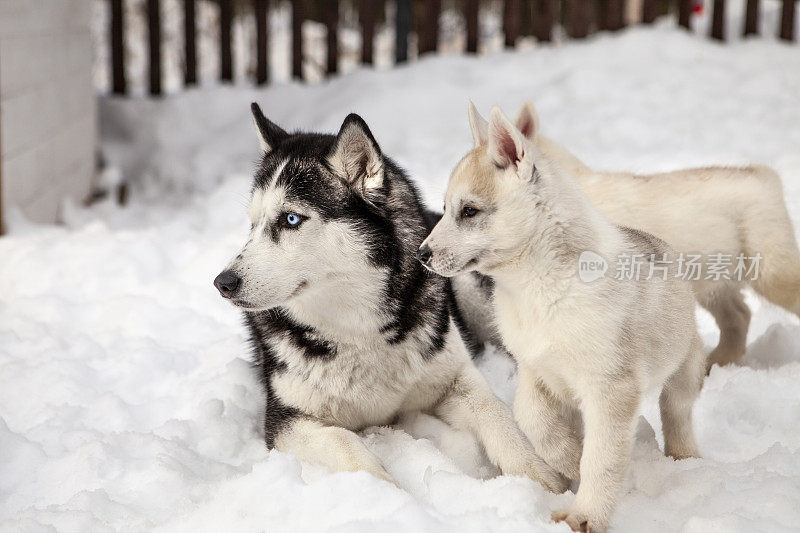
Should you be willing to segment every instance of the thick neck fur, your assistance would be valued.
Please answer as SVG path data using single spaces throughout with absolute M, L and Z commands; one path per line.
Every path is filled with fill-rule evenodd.
M 522 286 L 540 288 L 543 294 L 549 294 L 557 300 L 576 280 L 579 256 L 586 250 L 600 254 L 608 260 L 616 256 L 619 245 L 619 236 L 614 226 L 591 204 L 574 179 L 560 165 L 539 154 L 536 161 L 536 169 L 533 179 L 514 185 L 519 189 L 507 192 L 506 197 L 508 204 L 500 209 L 513 209 L 530 212 L 513 231 L 526 236 L 509 255 L 510 259 L 495 267 L 490 273 L 499 285 L 507 285 L 510 290 Z

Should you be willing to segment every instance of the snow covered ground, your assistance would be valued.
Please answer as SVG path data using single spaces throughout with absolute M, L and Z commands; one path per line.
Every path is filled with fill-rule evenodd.
M 573 494 L 551 495 L 530 480 L 497 475 L 471 438 L 425 415 L 408 417 L 395 427 L 365 430 L 363 438 L 402 486 L 402 490 L 362 473 L 330 473 L 286 454 L 265 451 L 260 430 L 263 404 L 260 388 L 251 372 L 239 314 L 219 297 L 210 282 L 244 239 L 249 226 L 244 209 L 257 146 L 248 115 L 248 102 L 258 100 L 270 117 L 285 127 L 335 131 L 348 111 L 363 114 L 382 146 L 417 178 L 430 204 L 438 207 L 450 168 L 470 146 L 465 104 L 470 97 L 484 112 L 496 102 L 513 114 L 525 98 L 538 106 L 545 131 L 596 167 L 653 171 L 701 164 L 755 162 L 770 164 L 781 173 L 792 218 L 800 228 L 800 49 L 765 38 L 724 46 L 665 27 L 631 30 L 578 43 L 480 57 L 435 57 L 392 71 L 363 70 L 316 86 L 279 85 L 260 91 L 244 88 L 206 88 L 160 101 L 102 100 L 104 155 L 135 183 L 133 202 L 124 210 L 105 203 L 88 210 L 67 205 L 65 226 L 34 226 L 12 215 L 11 235 L 0 240 L 0 531 L 567 531 L 549 521 L 550 510 L 567 506 Z M 612 523 L 616 531 L 797 531 L 800 527 L 800 331 L 798 319 L 749 295 L 753 321 L 743 366 L 712 369 L 694 412 L 702 459 L 674 462 L 659 453 L 660 426 L 654 401 L 647 402 L 631 468 Z M 512 362 L 490 349 L 478 363 L 501 398 L 511 399 L 516 379 Z M 718 333 L 708 314 L 698 311 L 702 336 L 710 348 Z

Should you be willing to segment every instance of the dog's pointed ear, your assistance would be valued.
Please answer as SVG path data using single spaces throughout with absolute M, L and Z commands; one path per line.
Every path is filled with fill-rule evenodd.
M 359 115 L 350 113 L 344 120 L 327 160 L 331 170 L 350 186 L 364 195 L 375 192 L 383 186 L 384 168 L 382 153 L 366 123 Z
M 284 130 L 265 117 L 258 104 L 254 102 L 250 104 L 253 117 L 253 121 L 259 140 L 262 150 L 266 153 L 270 152 L 289 135 Z
M 476 148 L 486 143 L 488 139 L 488 122 L 481 116 L 473 102 L 470 100 L 468 111 L 470 125 L 473 137 L 474 147 Z
M 526 143 L 524 138 L 517 128 L 513 125 L 499 107 L 495 106 L 491 111 L 488 129 L 488 154 L 494 164 L 504 169 L 512 166 L 516 166 L 525 159 Z
M 530 101 L 526 101 L 519 110 L 514 123 L 516 127 L 524 137 L 529 140 L 534 141 L 540 130 L 540 126 L 539 117 L 533 105 Z

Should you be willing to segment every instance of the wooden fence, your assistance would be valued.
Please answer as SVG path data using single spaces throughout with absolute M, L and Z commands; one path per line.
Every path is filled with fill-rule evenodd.
M 625 26 L 624 8 L 626 0 L 505 0 L 503 4 L 503 27 L 505 47 L 514 47 L 522 33 L 535 36 L 539 41 L 551 41 L 554 27 L 560 23 L 570 38 L 581 39 L 596 31 L 616 31 Z M 400 64 L 408 60 L 409 33 L 417 32 L 419 55 L 435 53 L 439 40 L 439 22 L 443 0 L 396 0 L 396 28 L 395 61 Z M 110 0 L 110 34 L 112 93 L 126 94 L 123 5 L 124 0 Z M 160 95 L 162 91 L 160 0 L 147 0 L 149 56 L 149 90 L 152 95 Z M 269 82 L 268 46 L 268 18 L 270 14 L 270 0 L 251 0 L 255 23 L 257 53 L 256 58 L 255 83 L 262 85 Z M 233 0 L 214 0 L 219 7 L 219 30 L 220 80 L 232 82 L 234 59 L 232 49 Z M 196 0 L 184 0 L 184 82 L 188 87 L 197 83 L 196 17 Z M 661 14 L 677 9 L 679 25 L 688 29 L 695 0 L 642 0 L 641 23 L 650 24 Z M 372 65 L 377 8 L 380 0 L 355 0 L 362 36 L 361 62 Z M 301 23 L 308 17 L 304 0 L 291 0 L 292 30 L 292 76 L 301 80 L 304 57 Z M 327 28 L 327 54 L 326 71 L 329 76 L 338 72 L 339 0 L 327 0 L 325 4 L 325 24 Z M 479 0 L 461 0 L 459 4 L 463 10 L 466 23 L 466 53 L 475 54 L 479 47 Z M 710 38 L 725 40 L 725 0 L 706 0 L 712 11 Z M 795 0 L 782 0 L 782 13 L 778 34 L 781 39 L 794 42 Z M 747 0 L 743 35 L 757 34 L 759 26 L 760 0 Z

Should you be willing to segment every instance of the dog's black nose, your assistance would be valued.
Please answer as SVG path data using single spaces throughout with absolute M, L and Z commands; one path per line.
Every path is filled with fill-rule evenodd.
M 419 249 L 417 255 L 418 260 L 422 263 L 426 264 L 431 260 L 432 252 L 430 248 L 427 244 L 423 244 Z
M 231 298 L 242 280 L 235 273 L 229 270 L 227 270 L 220 273 L 214 280 L 214 285 L 224 298 Z

